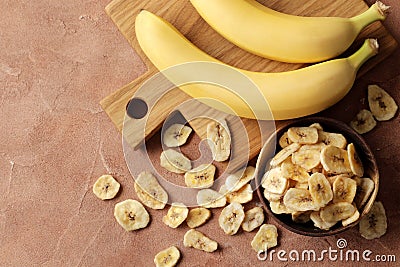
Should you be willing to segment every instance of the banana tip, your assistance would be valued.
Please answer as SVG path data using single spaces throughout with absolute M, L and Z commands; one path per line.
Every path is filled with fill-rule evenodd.
M 378 40 L 376 39 L 370 38 L 372 39 L 368 39 L 369 44 L 375 52 L 376 53 L 378 52 L 379 46 Z
M 389 12 L 390 6 L 386 5 L 380 1 L 376 1 L 376 3 L 375 3 L 380 13 L 384 16 L 388 14 Z

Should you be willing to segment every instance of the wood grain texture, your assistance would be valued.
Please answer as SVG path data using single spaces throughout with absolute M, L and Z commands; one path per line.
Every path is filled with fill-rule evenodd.
M 149 71 L 137 79 L 118 90 L 101 101 L 101 105 L 116 126 L 118 130 L 122 131 L 126 105 L 144 81 L 156 73 L 156 69 L 143 53 L 135 38 L 134 24 L 136 15 L 144 8 L 168 20 L 192 42 L 198 47 L 212 56 L 226 63 L 239 68 L 255 71 L 270 72 L 279 72 L 297 69 L 305 65 L 284 63 L 265 59 L 249 53 L 237 47 L 222 37 L 203 21 L 188 0 L 170 0 L 166 1 L 152 0 L 113 0 L 106 8 L 107 13 L 148 67 Z M 291 14 L 309 16 L 334 16 L 349 17 L 359 14 L 369 7 L 361 0 L 340 0 L 336 1 L 320 0 L 303 0 L 299 1 L 285 0 L 262 0 L 261 3 L 276 10 Z M 380 22 L 375 22 L 365 29 L 350 48 L 345 52 L 343 56 L 350 54 L 358 48 L 366 37 L 379 38 L 380 48 L 379 54 L 364 65 L 360 71 L 360 76 L 392 53 L 397 46 L 396 41 L 386 30 Z M 152 136 L 159 128 L 170 112 L 180 103 L 187 101 L 191 98 L 177 88 L 162 98 L 153 109 L 146 126 L 145 133 L 146 138 Z M 250 159 L 259 153 L 261 146 L 259 131 L 253 130 L 258 128 L 256 120 L 242 119 L 243 123 L 248 131 L 250 146 Z M 201 119 L 190 121 L 191 125 L 200 137 L 205 137 L 205 127 L 208 121 Z M 143 123 L 136 123 L 131 126 L 129 135 L 134 136 L 138 127 L 142 127 Z M 136 137 L 135 142 L 140 142 L 143 136 Z M 227 116 L 228 124 L 231 118 Z

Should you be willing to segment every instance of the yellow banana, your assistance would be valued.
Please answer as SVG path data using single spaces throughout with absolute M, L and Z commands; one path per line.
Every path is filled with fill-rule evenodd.
M 332 60 L 292 71 L 277 73 L 270 73 L 252 72 L 231 67 L 206 54 L 195 46 L 167 21 L 146 10 L 142 10 L 137 16 L 135 26 L 136 36 L 141 48 L 150 60 L 160 71 L 176 65 L 191 62 L 205 62 L 218 63 L 238 71 L 246 76 L 257 85 L 264 99 L 254 99 L 249 107 L 243 99 L 245 95 L 216 85 L 201 83 L 186 84 L 178 87 L 189 95 L 219 110 L 237 115 L 241 117 L 265 120 L 272 119 L 265 111 L 269 108 L 264 104 L 266 99 L 275 120 L 289 119 L 309 115 L 330 107 L 344 97 L 352 87 L 359 67 L 368 59 L 377 53 L 378 45 L 377 41 L 373 39 L 367 39 L 361 48 L 352 55 L 346 58 Z M 174 84 L 178 84 L 179 77 L 168 77 Z M 212 101 L 202 100 L 201 98 L 213 99 L 221 102 L 222 104 Z M 254 116 L 254 114 L 265 114 L 265 117 Z M 180 75 L 193 75 L 193 73 L 183 73 Z M 233 109 L 227 109 L 223 104 Z
M 284 62 L 299 63 L 309 63 L 318 62 L 333 58 L 341 54 L 351 45 L 362 29 L 377 20 L 384 20 L 389 7 L 378 1 L 362 14 L 351 18 L 329 17 L 305 17 L 286 14 L 275 11 L 253 0 L 190 0 L 193 5 L 206 22 L 219 33 L 231 42 L 245 50 L 257 55 L 267 58 Z

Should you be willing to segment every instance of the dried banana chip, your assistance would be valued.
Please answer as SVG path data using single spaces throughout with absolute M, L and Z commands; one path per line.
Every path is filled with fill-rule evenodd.
M 316 206 L 309 191 L 304 189 L 294 188 L 290 188 L 285 194 L 283 201 L 284 205 L 293 212 L 296 211 L 301 211 L 318 210 L 319 208 L 320 207 Z
M 364 216 L 361 220 L 359 224 L 359 231 L 362 236 L 367 239 L 373 239 L 378 238 L 382 236 L 386 233 L 387 227 L 387 222 L 386 213 L 384 207 L 382 203 L 378 201 L 376 201 L 371 208 L 370 212 Z
M 323 166 L 324 169 L 329 173 L 335 174 L 352 173 L 350 165 L 347 151 L 343 149 L 330 145 L 324 148 L 321 152 L 321 162 Z
M 272 159 L 270 162 L 270 165 L 274 167 L 275 166 L 277 166 L 287 159 L 290 156 L 299 149 L 301 145 L 297 143 L 292 143 L 278 152 Z
M 344 220 L 342 220 L 342 225 L 345 226 L 349 225 L 358 220 L 360 216 L 360 213 L 359 212 L 356 208 L 355 211 L 353 215 L 348 218 Z
M 207 188 L 212 186 L 214 182 L 214 177 L 216 169 L 215 165 L 209 164 L 202 164 L 195 168 L 190 171 L 185 173 L 185 183 L 188 187 L 195 188 Z
M 114 198 L 118 192 L 120 188 L 120 184 L 110 175 L 101 175 L 97 180 L 93 186 L 93 192 L 98 198 L 102 200 L 106 200 Z
M 283 198 L 284 195 L 282 194 L 275 194 L 270 192 L 266 189 L 265 188 L 263 194 L 265 198 L 269 201 L 278 201 L 282 198 Z
M 163 151 L 160 156 L 160 164 L 161 166 L 169 171 L 180 174 L 188 171 L 192 169 L 191 161 L 185 156 L 183 154 L 172 149 L 168 149 L 170 150 Z
M 282 200 L 278 200 L 280 201 L 273 201 L 269 202 L 269 205 L 272 212 L 276 214 L 290 214 L 294 212 L 294 211 L 286 207 Z
M 368 85 L 368 101 L 370 109 L 374 117 L 379 121 L 386 121 L 392 119 L 395 115 L 398 109 L 397 105 L 393 98 L 383 89 L 376 85 Z
M 278 233 L 277 230 L 276 226 L 269 224 L 263 224 L 259 229 L 257 233 L 251 242 L 252 247 L 257 253 L 261 251 L 266 251 L 271 248 L 277 246 Z
M 264 221 L 264 213 L 262 208 L 260 207 L 255 207 L 251 209 L 246 211 L 244 219 L 242 223 L 242 229 L 247 232 L 251 232 L 252 231 L 261 225 Z
M 314 149 L 307 150 L 303 149 L 305 150 L 300 150 L 296 152 L 294 152 L 292 156 L 292 160 L 293 164 L 297 165 L 309 171 L 316 167 L 320 164 L 321 160 L 320 157 L 320 153 L 319 151 Z
M 253 197 L 253 192 L 252 188 L 250 184 L 247 184 L 237 191 L 228 193 L 225 195 L 228 203 L 237 202 L 242 204 L 247 203 L 251 201 Z
M 336 221 L 332 222 L 326 222 L 322 220 L 320 215 L 320 211 L 315 211 L 311 213 L 310 216 L 311 221 L 314 223 L 314 226 L 320 229 L 324 230 L 328 230 L 332 227 L 337 223 Z
M 288 180 L 282 176 L 281 168 L 277 167 L 277 168 L 272 169 L 267 172 L 262 179 L 262 187 L 269 191 L 269 192 L 277 194 L 283 194 L 286 190 L 288 186 Z
M 138 175 L 135 181 L 134 188 L 138 197 L 143 204 L 150 208 L 155 209 L 163 209 L 168 201 L 168 196 L 167 192 L 163 189 L 156 179 L 151 173 L 147 172 L 143 172 Z
M 189 127 L 181 124 L 172 124 L 168 129 L 164 131 L 163 136 L 163 141 L 166 146 L 171 147 L 177 147 L 182 145 L 185 144 L 192 131 L 193 130 Z
M 375 185 L 372 179 L 368 178 L 356 178 L 355 180 L 357 184 L 357 191 L 355 196 L 354 201 L 359 209 L 361 209 L 368 200 L 373 191 L 375 187 Z
M 313 144 L 317 143 L 318 139 L 318 131 L 316 128 L 312 127 L 292 127 L 288 129 L 288 136 L 291 141 L 296 143 L 303 144 Z
M 242 169 L 234 173 L 229 175 L 226 179 L 225 183 L 227 190 L 233 192 L 238 190 L 248 183 L 254 178 L 255 173 L 255 169 L 253 166 L 249 166 L 244 169 Z
M 343 177 L 338 177 L 334 182 L 332 187 L 333 189 L 333 203 L 344 202 L 352 203 L 356 194 L 357 189 L 357 185 L 355 180 L 341 176 Z
M 225 207 L 221 212 L 219 218 L 219 224 L 226 234 L 231 235 L 232 235 L 236 234 L 242 223 L 244 219 L 244 210 L 243 206 L 239 203 L 235 202 L 232 202 L 232 203 Z
M 337 202 L 339 203 L 334 203 L 330 204 L 324 208 L 320 210 L 320 215 L 321 219 L 325 222 L 331 223 L 336 222 L 347 219 L 353 215 L 356 209 L 351 203 L 345 202 Z
M 127 231 L 131 231 L 143 228 L 147 226 L 150 220 L 150 217 L 148 213 L 141 203 L 135 200 L 127 199 L 127 200 L 117 203 L 114 210 L 114 216 L 118 223 Z
M 218 247 L 218 243 L 215 241 L 209 238 L 199 231 L 192 229 L 191 229 L 185 233 L 184 238 L 184 242 L 183 242 L 185 247 L 193 247 L 193 248 L 207 252 L 214 252 Z
M 171 267 L 176 266 L 176 265 L 180 258 L 180 252 L 175 246 L 171 246 L 171 247 L 161 251 L 155 255 L 154 262 L 156 266 L 157 267 Z
M 286 147 L 292 143 L 294 143 L 289 139 L 288 134 L 286 131 L 279 139 L 279 144 L 281 148 L 285 148 Z
M 228 159 L 230 155 L 231 139 L 229 129 L 225 120 L 220 123 L 214 121 L 210 122 L 207 126 L 207 138 L 213 157 L 215 161 L 222 162 Z
M 194 208 L 190 210 L 186 219 L 186 221 L 187 225 L 191 228 L 195 228 L 200 226 L 204 224 L 209 220 L 211 216 L 211 212 L 208 209 L 200 207 L 201 208 Z
M 364 170 L 363 165 L 360 159 L 353 143 L 350 143 L 347 147 L 348 157 L 351 169 L 353 174 L 358 176 L 361 177 L 364 175 Z
M 309 190 L 310 193 L 315 205 L 319 207 L 323 207 L 327 205 L 332 199 L 333 198 L 333 194 L 330 183 L 329 182 L 323 174 L 320 173 L 316 173 L 311 175 L 310 179 L 308 180 Z
M 350 125 L 354 130 L 360 134 L 363 134 L 368 132 L 375 128 L 376 124 L 377 124 L 371 112 L 367 110 L 363 109 L 356 116 L 350 123 Z
M 225 195 L 211 189 L 203 189 L 198 191 L 197 196 L 197 201 L 198 205 L 207 208 L 213 208 L 224 207 L 226 204 L 226 197 Z
M 326 145 L 332 145 L 343 149 L 346 148 L 347 142 L 346 138 L 341 134 L 337 133 L 333 133 L 321 131 L 318 132 L 319 135 L 318 142 L 320 142 Z
M 183 223 L 186 219 L 188 215 L 189 210 L 188 209 L 184 204 L 180 203 L 172 203 L 170 208 L 167 213 L 162 219 L 163 223 L 172 228 L 176 228 Z
M 310 176 L 307 171 L 307 170 L 303 168 L 299 165 L 293 164 L 291 160 L 287 160 L 282 163 L 281 168 L 281 173 L 284 178 L 289 179 L 300 182 L 301 183 L 307 183 Z
M 314 123 L 312 124 L 308 127 L 312 127 L 315 128 L 320 131 L 323 131 L 323 128 L 320 123 Z
M 304 212 L 293 212 L 292 215 L 292 220 L 297 223 L 302 223 L 302 224 L 306 223 L 310 221 L 310 216 L 312 212 L 313 211 L 308 211 Z

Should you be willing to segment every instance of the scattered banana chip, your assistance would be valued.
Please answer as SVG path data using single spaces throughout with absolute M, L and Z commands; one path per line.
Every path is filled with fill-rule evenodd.
M 395 115 L 398 109 L 397 105 L 393 98 L 383 89 L 376 85 L 368 85 L 368 101 L 370 109 L 374 117 L 379 121 L 386 121 L 392 119 Z
M 143 228 L 147 226 L 150 220 L 150 217 L 148 213 L 141 203 L 135 200 L 127 199 L 127 200 L 117 203 L 114 210 L 114 216 L 118 223 L 127 231 L 131 231 Z
M 324 230 L 328 230 L 332 227 L 338 222 L 334 221 L 336 222 L 326 222 L 322 220 L 320 215 L 320 211 L 315 211 L 311 213 L 310 216 L 311 221 L 314 223 L 314 226 L 320 229 Z
M 346 138 L 341 134 L 337 133 L 332 133 L 323 131 L 319 131 L 318 134 L 318 142 L 320 142 L 326 145 L 332 145 L 343 149 L 346 148 L 347 142 Z
M 288 129 L 288 136 L 291 141 L 295 143 L 304 144 L 314 144 L 318 142 L 318 131 L 316 128 L 312 127 L 292 127 Z
M 364 170 L 363 165 L 356 151 L 355 147 L 353 143 L 350 143 L 347 147 L 348 157 L 351 169 L 353 174 L 359 177 L 362 177 L 364 174 Z
M 251 209 L 246 211 L 244 219 L 242 223 L 242 229 L 247 232 L 251 232 L 252 231 L 261 225 L 264 221 L 264 213 L 262 208 L 260 207 L 255 207 Z
M 163 141 L 166 146 L 171 147 L 177 147 L 182 145 L 185 144 L 192 131 L 193 130 L 189 127 L 181 124 L 172 124 L 168 129 L 164 131 L 163 136 Z
M 281 173 L 284 178 L 289 179 L 303 183 L 307 183 L 310 176 L 306 169 L 303 168 L 299 165 L 293 164 L 291 160 L 287 160 L 282 163 L 281 168 Z
M 191 161 L 185 156 L 183 154 L 172 149 L 168 149 L 168 150 L 162 152 L 160 156 L 160 164 L 161 166 L 169 171 L 180 174 L 188 171 L 192 169 Z
M 318 210 L 317 206 L 315 204 L 309 191 L 305 189 L 291 188 L 285 193 L 283 200 L 284 205 L 293 212 L 296 211 L 301 211 Z
M 373 191 L 375 187 L 375 185 L 372 179 L 368 178 L 356 178 L 355 180 L 357 184 L 357 191 L 354 200 L 355 204 L 360 210 L 368 200 Z
M 364 216 L 361 220 L 359 224 L 359 231 L 362 237 L 369 239 L 373 239 L 378 238 L 382 236 L 386 233 L 387 227 L 387 220 L 385 210 L 383 205 L 380 201 L 375 201 L 369 213 Z
M 255 169 L 253 166 L 249 166 L 244 169 L 242 169 L 234 173 L 229 175 L 226 179 L 225 183 L 227 190 L 233 192 L 238 190 L 248 183 L 254 178 L 255 173 Z
M 335 223 L 339 221 L 344 220 L 352 216 L 354 213 L 356 209 L 351 203 L 345 202 L 337 202 L 339 203 L 334 203 L 330 204 L 324 208 L 320 211 L 320 215 L 321 219 L 325 222 L 331 223 Z
M 349 225 L 358 220 L 360 216 L 360 213 L 359 212 L 356 208 L 355 211 L 353 215 L 348 218 L 344 220 L 342 220 L 342 225 L 345 226 Z
M 93 192 L 98 198 L 102 200 L 106 200 L 114 198 L 118 192 L 120 188 L 120 184 L 110 175 L 101 175 L 97 180 L 93 186 Z
M 253 197 L 253 192 L 252 188 L 250 184 L 247 184 L 237 191 L 228 193 L 225 195 L 228 203 L 237 202 L 242 204 L 247 203 L 251 201 Z
M 274 156 L 270 163 L 271 167 L 272 165 L 273 167 L 278 165 L 284 161 L 295 152 L 299 149 L 301 145 L 298 143 L 292 143 L 281 150 Z
M 219 218 L 219 224 L 226 234 L 231 235 L 232 235 L 236 234 L 240 227 L 244 219 L 245 213 L 244 215 L 244 210 L 243 206 L 239 203 L 235 202 L 232 202 L 232 203 L 225 207 L 221 212 Z
M 286 207 L 282 200 L 278 200 L 280 201 L 270 201 L 270 203 L 269 203 L 271 211 L 276 214 L 290 214 L 294 212 L 294 211 Z
M 301 167 L 307 170 L 307 171 L 311 170 L 319 165 L 321 161 L 319 151 L 315 150 L 304 150 L 300 151 L 301 150 L 298 151 L 293 153 L 292 158 L 293 165 L 294 164 L 298 165 Z
M 198 191 L 197 196 L 197 201 L 198 205 L 203 207 L 206 208 L 213 208 L 224 207 L 226 204 L 226 197 L 225 195 L 211 189 L 203 189 Z
M 190 210 L 186 219 L 186 221 L 187 225 L 191 228 L 196 228 L 204 224 L 209 220 L 211 216 L 211 212 L 208 209 L 200 207 L 201 208 L 194 208 Z
M 216 169 L 216 167 L 212 164 L 202 164 L 195 168 L 190 171 L 185 173 L 185 183 L 188 187 L 193 188 L 207 188 L 212 186 L 214 182 L 214 177 Z
M 271 248 L 277 246 L 277 244 L 278 234 L 276 226 L 269 224 L 263 224 L 258 231 L 251 242 L 252 247 L 257 253 L 261 251 L 266 251 Z
M 294 222 L 303 224 L 309 222 L 310 220 L 310 216 L 312 212 L 310 211 L 306 211 L 308 212 L 293 212 L 292 215 L 292 219 Z
M 134 188 L 138 197 L 143 204 L 150 208 L 155 209 L 163 209 L 168 201 L 168 196 L 167 192 L 163 189 L 156 179 L 151 173 L 147 172 L 143 172 L 138 175 L 135 181 Z
M 276 194 L 283 194 L 286 190 L 288 186 L 288 181 L 287 179 L 283 177 L 280 166 L 279 168 L 274 168 L 270 170 L 266 173 L 262 179 L 262 187 L 269 191 L 270 192 Z
M 363 134 L 368 132 L 375 128 L 376 124 L 377 124 L 371 112 L 367 110 L 363 109 L 356 116 L 350 123 L 350 125 L 354 130 L 360 134 Z
M 347 151 L 343 149 L 330 145 L 324 148 L 321 152 L 321 162 L 323 166 L 324 169 L 329 173 L 336 174 L 351 173 L 352 171 L 350 165 Z
M 184 238 L 184 242 L 183 242 L 185 247 L 192 247 L 196 249 L 205 251 L 206 252 L 214 252 L 218 247 L 218 243 L 215 241 L 209 238 L 199 231 L 192 229 L 191 229 L 185 233 Z
M 357 185 L 355 180 L 343 176 L 336 178 L 336 179 L 333 184 L 333 203 L 344 202 L 352 203 L 356 194 L 357 189 Z
M 180 252 L 175 246 L 171 246 L 171 247 L 161 251 L 155 255 L 154 262 L 156 266 L 157 267 L 175 267 L 180 258 Z
M 279 140 L 279 144 L 281 148 L 285 148 L 286 147 L 292 143 L 294 143 L 289 139 L 288 134 L 286 131 L 280 138 Z
M 162 221 L 168 226 L 172 228 L 176 228 L 185 221 L 188 215 L 189 211 L 187 207 L 184 204 L 180 203 L 172 203 L 170 208 L 165 216 L 163 217 Z
M 315 205 L 321 208 L 322 207 L 326 206 L 333 198 L 333 194 L 330 183 L 322 173 L 316 173 L 311 175 L 310 179 L 308 181 L 308 188 Z
M 230 155 L 231 138 L 230 134 L 229 129 L 225 120 L 220 123 L 214 121 L 210 122 L 207 126 L 207 138 L 213 157 L 215 161 L 222 162 L 228 159 Z

